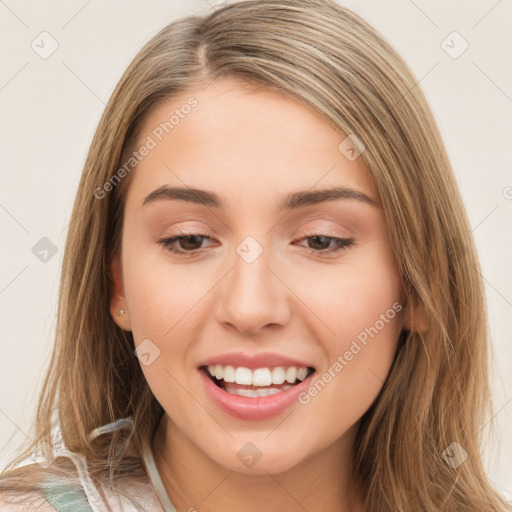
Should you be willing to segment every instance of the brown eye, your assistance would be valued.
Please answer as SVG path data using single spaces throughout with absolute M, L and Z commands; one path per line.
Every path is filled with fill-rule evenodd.
M 354 239 L 339 238 L 316 234 L 305 237 L 300 240 L 313 241 L 308 243 L 307 252 L 310 253 L 321 256 L 326 255 L 330 255 L 347 249 L 354 244 Z
M 170 252 L 186 256 L 190 255 L 194 255 L 200 251 L 204 239 L 209 239 L 208 235 L 198 234 L 185 234 L 187 235 L 182 235 L 164 239 L 158 241 L 158 243 L 165 247 Z
M 165 247 L 170 252 L 178 255 L 189 256 L 193 256 L 199 254 L 202 248 L 202 242 L 207 239 L 210 240 L 212 239 L 206 235 L 200 234 L 187 234 L 176 236 L 159 240 L 158 243 Z M 333 237 L 315 234 L 305 237 L 301 240 L 309 241 L 306 249 L 308 253 L 321 256 L 325 255 L 328 256 L 341 251 L 347 249 L 354 244 L 354 240 L 350 239 Z
M 329 248 L 330 244 L 330 243 L 333 239 L 329 237 L 320 235 L 315 235 L 317 236 L 309 237 L 306 239 L 310 241 L 309 245 L 310 247 L 311 248 L 317 250 L 324 250 Z M 311 245 L 311 240 L 313 242 Z
M 189 235 L 182 237 L 180 237 L 177 239 L 179 247 L 187 251 L 191 251 L 196 250 L 202 245 L 202 237 L 199 235 Z

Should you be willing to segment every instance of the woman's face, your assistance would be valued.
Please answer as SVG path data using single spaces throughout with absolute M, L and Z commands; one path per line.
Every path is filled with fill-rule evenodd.
M 240 472 L 263 473 L 284 471 L 329 448 L 351 445 L 358 420 L 375 400 L 390 369 L 403 319 L 401 284 L 376 189 L 364 163 L 345 137 L 302 103 L 267 90 L 251 91 L 234 80 L 218 79 L 205 89 L 190 91 L 160 105 L 146 118 L 137 140 L 139 162 L 127 195 L 122 244 L 122 282 L 128 313 L 115 319 L 124 328 L 132 331 L 140 363 L 151 390 L 173 423 L 195 447 L 221 466 Z M 299 369 L 298 383 L 309 366 L 316 371 L 305 380 L 282 391 L 282 378 L 294 379 L 293 365 Z M 237 389 L 271 389 L 278 390 L 260 398 L 233 394 Z M 217 374 L 240 383 L 220 381 L 223 390 L 208 377 L 205 362 Z M 339 195 L 319 197 L 317 192 L 336 188 L 345 190 Z M 183 192 L 163 192 L 163 187 L 178 188 Z M 180 236 L 185 237 L 164 245 L 162 241 Z

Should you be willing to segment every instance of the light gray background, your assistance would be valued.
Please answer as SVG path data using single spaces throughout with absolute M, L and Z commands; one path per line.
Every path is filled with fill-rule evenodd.
M 222 1 L 182 0 L 120 1 L 79 0 L 55 1 L 0 0 L 0 229 L 2 242 L 0 276 L 0 309 L 2 332 L 2 354 L 0 370 L 0 467 L 4 467 L 27 432 L 29 418 L 35 411 L 36 399 L 52 347 L 60 269 L 71 208 L 88 147 L 105 104 L 122 73 L 141 46 L 169 21 L 187 14 L 207 12 Z M 511 161 L 512 104 L 511 35 L 512 4 L 510 0 L 359 0 L 339 2 L 355 10 L 382 32 L 399 51 L 415 73 L 432 106 L 451 157 L 479 249 L 487 291 L 491 332 L 496 361 L 493 370 L 493 393 L 498 431 L 484 446 L 485 463 L 492 481 L 508 496 L 512 496 L 512 438 L 509 434 L 512 430 L 512 184 Z M 44 60 L 31 47 L 32 40 L 42 48 L 39 35 L 45 30 L 59 43 L 56 51 Z M 40 238 L 47 237 L 57 246 L 57 253 L 44 264 L 31 251 Z M 467 41 L 469 48 L 453 59 Z

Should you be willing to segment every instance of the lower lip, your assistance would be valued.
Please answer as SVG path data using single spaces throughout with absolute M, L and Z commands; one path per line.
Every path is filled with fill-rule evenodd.
M 213 402 L 224 412 L 236 418 L 248 420 L 262 420 L 277 415 L 285 410 L 298 400 L 299 394 L 308 388 L 312 374 L 307 377 L 301 382 L 290 388 L 275 394 L 262 397 L 245 397 L 228 393 L 219 387 L 207 376 L 205 371 L 201 369 L 199 371 L 207 393 Z

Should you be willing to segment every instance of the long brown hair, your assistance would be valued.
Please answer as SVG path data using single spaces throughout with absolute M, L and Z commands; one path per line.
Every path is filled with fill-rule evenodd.
M 111 260 L 120 250 L 125 196 L 137 166 L 114 179 L 131 155 L 141 122 L 160 102 L 190 89 L 207 85 L 218 77 L 230 77 L 300 99 L 343 134 L 355 134 L 365 147 L 362 155 L 376 183 L 385 213 L 391 245 L 398 263 L 407 304 L 422 303 L 431 324 L 428 332 L 403 331 L 392 369 L 377 399 L 361 419 L 354 452 L 353 470 L 364 491 L 367 511 L 504 511 L 508 505 L 489 484 L 480 456 L 480 429 L 492 416 L 488 379 L 488 337 L 485 299 L 479 264 L 468 220 L 438 128 L 415 77 L 390 45 L 365 20 L 331 0 L 245 0 L 223 6 L 204 16 L 189 16 L 168 24 L 145 45 L 126 70 L 108 102 L 93 139 L 79 185 L 70 222 L 63 263 L 55 344 L 39 401 L 30 445 L 1 473 L 0 489 L 35 490 L 44 476 L 61 477 L 70 468 L 59 458 L 46 470 L 18 464 L 42 448 L 46 456 L 54 443 L 51 430 L 58 426 L 67 449 L 85 455 L 92 477 L 116 488 L 123 477 L 144 478 L 141 449 L 150 442 L 164 411 L 152 394 L 134 354 L 134 339 L 115 324 L 109 310 L 112 291 Z M 93 428 L 132 415 L 135 427 L 88 439 L 87 435 Z M 441 454 L 455 443 L 463 449 L 468 458 L 455 468 Z

